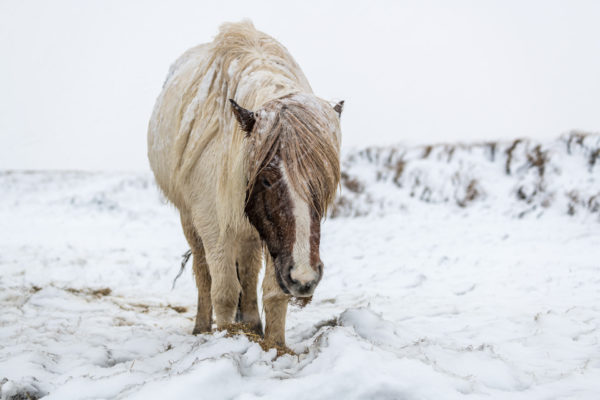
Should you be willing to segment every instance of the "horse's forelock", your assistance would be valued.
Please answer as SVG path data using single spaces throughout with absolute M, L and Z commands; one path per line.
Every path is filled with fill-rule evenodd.
M 312 96 L 293 95 L 270 102 L 258 114 L 257 126 L 250 140 L 248 189 L 251 189 L 262 169 L 268 166 L 275 157 L 279 157 L 279 162 L 285 166 L 291 186 L 322 216 L 326 213 L 328 206 L 332 203 L 340 180 L 339 145 L 336 129 L 340 129 L 332 121 L 331 110 L 326 111 L 327 104 Z

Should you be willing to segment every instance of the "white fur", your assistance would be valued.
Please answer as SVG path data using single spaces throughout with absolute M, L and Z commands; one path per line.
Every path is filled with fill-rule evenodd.
M 303 285 L 318 278 L 317 272 L 312 269 L 310 265 L 310 245 L 311 223 L 309 207 L 307 203 L 294 189 L 290 183 L 285 167 L 281 165 L 281 171 L 283 180 L 289 189 L 295 222 L 295 240 L 292 253 L 294 266 L 290 272 L 291 278 Z
M 339 180 L 339 152 L 341 135 L 338 114 L 323 100 L 316 98 L 301 69 L 285 48 L 273 38 L 256 30 L 252 24 L 247 22 L 224 24 L 213 42 L 197 46 L 187 51 L 172 67 L 153 111 L 148 130 L 148 157 L 157 182 L 165 195 L 179 210 L 191 242 L 205 251 L 205 265 L 194 256 L 194 264 L 208 270 L 211 303 L 199 303 L 199 315 L 210 315 L 211 306 L 215 313 L 217 326 L 224 327 L 233 322 L 241 290 L 235 263 L 255 265 L 261 250 L 258 234 L 244 213 L 247 186 L 256 176 L 257 169 L 268 154 L 274 140 L 285 139 L 284 158 L 294 160 L 308 148 L 312 154 L 303 163 L 304 169 L 292 165 L 292 187 L 301 188 L 311 173 L 320 174 L 319 199 L 324 209 L 331 203 Z M 272 259 L 267 256 L 267 270 L 263 284 L 267 325 L 264 337 L 283 345 L 287 297 L 277 283 Z M 306 203 L 294 192 L 298 225 L 293 257 L 298 268 L 293 273 L 301 282 L 310 278 L 309 251 L 310 223 Z M 256 132 L 250 137 L 239 128 L 228 99 L 234 99 L 243 107 L 257 112 L 258 117 Z M 283 103 L 296 104 L 301 100 L 306 103 L 302 109 L 303 123 L 291 128 L 291 120 L 275 118 Z M 241 250 L 255 242 L 255 252 Z M 197 288 L 206 291 L 206 282 L 202 281 Z M 210 318 L 202 322 L 210 328 Z M 277 130 L 272 124 L 280 120 Z M 246 254 L 253 253 L 254 261 Z M 303 136 L 296 135 L 298 129 Z

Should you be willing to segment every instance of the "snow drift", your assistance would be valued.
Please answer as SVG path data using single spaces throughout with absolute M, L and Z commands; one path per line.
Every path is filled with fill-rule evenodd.
M 598 217 L 600 210 L 600 135 L 572 132 L 554 141 L 546 143 L 523 139 L 506 142 L 493 142 L 473 144 L 443 144 L 414 147 L 393 146 L 389 147 L 372 147 L 347 153 L 343 162 L 342 191 L 332 213 L 332 217 L 365 215 L 375 213 L 380 215 L 405 208 L 415 200 L 430 203 L 448 203 L 463 207 L 478 205 L 495 208 L 512 216 L 523 216 L 530 213 L 538 215 L 548 209 L 555 209 L 558 213 L 579 214 Z

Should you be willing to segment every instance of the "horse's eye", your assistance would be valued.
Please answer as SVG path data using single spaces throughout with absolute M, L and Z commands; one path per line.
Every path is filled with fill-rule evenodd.
M 268 179 L 264 178 L 263 177 L 262 182 L 263 186 L 267 188 L 270 188 L 272 185 L 270 181 Z

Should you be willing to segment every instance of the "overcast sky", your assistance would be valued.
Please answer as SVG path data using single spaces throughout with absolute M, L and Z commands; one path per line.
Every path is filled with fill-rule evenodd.
M 147 170 L 146 132 L 149 116 L 170 64 L 187 48 L 213 39 L 221 22 L 251 18 L 257 28 L 282 41 L 302 67 L 317 95 L 330 100 L 346 99 L 342 128 L 344 146 L 395 143 L 415 143 L 506 139 L 523 136 L 549 140 L 573 128 L 600 132 L 600 1 L 295 1 L 87 1 L 0 1 L 0 169 L 40 169 Z

